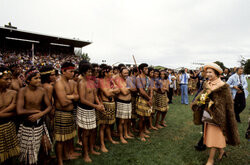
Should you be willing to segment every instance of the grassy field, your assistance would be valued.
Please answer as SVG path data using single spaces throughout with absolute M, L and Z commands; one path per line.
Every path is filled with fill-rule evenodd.
M 99 156 L 91 156 L 93 161 L 92 165 L 98 164 L 119 165 L 117 164 L 144 165 L 201 165 L 206 163 L 208 156 L 208 150 L 201 152 L 199 152 L 194 149 L 194 145 L 197 143 L 201 136 L 201 126 L 194 125 L 192 121 L 192 112 L 189 106 L 183 105 L 180 104 L 180 97 L 175 97 L 174 104 L 171 104 L 166 119 L 168 126 L 158 131 L 152 131 L 150 140 L 146 142 L 139 141 L 139 139 L 129 140 L 129 144 L 125 144 L 113 145 L 107 142 L 107 148 L 109 149 L 109 153 L 103 153 Z M 245 133 L 248 125 L 248 121 L 250 105 L 250 98 L 247 99 L 247 107 L 241 114 L 242 123 L 238 125 L 241 140 L 241 144 L 236 147 L 227 146 L 226 150 L 229 156 L 219 163 L 215 161 L 215 164 L 228 165 L 245 165 L 250 164 L 250 147 L 249 143 L 245 138 Z M 65 161 L 64 165 L 77 165 L 84 164 L 83 159 L 77 159 L 79 160 Z M 194 96 L 190 96 L 190 101 Z

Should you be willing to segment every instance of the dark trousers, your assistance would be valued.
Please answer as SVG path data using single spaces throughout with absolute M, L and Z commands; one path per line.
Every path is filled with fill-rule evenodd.
M 174 88 L 169 88 L 169 92 L 167 94 L 169 99 L 169 103 L 172 103 L 173 89 Z
M 203 138 L 204 140 L 204 122 L 202 125 L 202 132 L 203 132 L 202 136 L 199 141 L 197 145 L 201 147 L 205 146 L 204 145 L 203 140 L 204 142 Z
M 240 93 L 237 93 L 234 100 L 234 108 L 236 120 L 239 122 L 241 122 L 239 114 L 245 109 L 246 105 L 246 101 L 244 92 Z

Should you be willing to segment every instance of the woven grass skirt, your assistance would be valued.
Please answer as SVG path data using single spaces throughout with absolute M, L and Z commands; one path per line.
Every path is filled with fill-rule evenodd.
M 141 116 L 149 117 L 151 115 L 152 111 L 152 107 L 151 107 L 147 104 L 147 100 L 146 100 L 142 97 L 141 96 L 138 98 L 137 105 L 136 113 Z
M 51 144 L 52 144 L 50 139 L 48 130 L 44 121 L 40 126 L 33 126 L 31 127 L 25 126 L 22 124 L 21 123 L 19 129 L 18 133 L 18 137 L 20 144 L 21 153 L 19 158 L 20 162 L 25 162 L 25 164 L 36 164 L 38 160 L 38 156 L 41 144 L 42 138 L 42 137 L 45 133 L 50 143 Z
M 97 123 L 98 125 L 102 124 L 106 124 L 110 125 L 114 124 L 116 120 L 115 117 L 116 106 L 115 102 L 103 102 L 103 104 L 105 108 L 105 112 L 101 112 L 99 111 L 95 112 L 97 113 Z
M 71 111 L 67 112 L 68 111 L 64 111 L 56 110 L 55 115 L 54 124 L 54 128 L 55 140 L 57 141 L 61 141 L 63 142 L 71 139 L 75 137 L 76 135 L 76 131 L 74 123 L 73 115 Z
M 2 124 L 0 124 L 0 162 L 3 162 L 8 159 L 15 156 L 18 156 L 20 152 L 20 149 L 16 133 L 16 127 L 14 123 L 15 122 L 10 121 L 9 122 Z
M 84 129 L 88 130 L 96 128 L 96 116 L 95 109 L 89 110 L 84 109 L 78 106 L 77 109 L 77 117 L 76 122 L 79 127 Z
M 155 96 L 155 100 L 154 107 L 156 111 L 166 112 L 169 108 L 168 101 L 169 101 L 166 93 L 163 94 L 159 93 L 156 92 Z

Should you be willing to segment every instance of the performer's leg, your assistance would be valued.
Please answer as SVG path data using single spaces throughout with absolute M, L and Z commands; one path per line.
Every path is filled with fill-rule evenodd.
M 94 149 L 94 147 L 96 140 L 96 131 L 97 131 L 95 128 L 91 130 L 90 133 L 90 153 L 94 155 L 99 155 L 102 153 L 98 152 L 97 153 Z
M 63 142 L 61 142 L 57 141 L 56 144 L 56 154 L 58 165 L 63 165 Z
M 106 125 L 102 124 L 100 126 L 100 136 L 101 150 L 103 152 L 108 152 L 108 151 L 105 145 L 104 138 L 104 134 L 105 126 Z
M 83 141 L 82 139 L 83 143 L 83 158 L 85 162 L 92 162 L 92 161 L 89 156 L 88 151 L 88 146 L 90 134 L 89 130 L 83 129 Z
M 161 126 L 162 124 L 165 128 L 167 126 L 164 122 L 166 114 L 168 113 L 166 112 L 162 112 L 162 116 L 160 124 L 161 122 Z
M 113 139 L 111 133 L 110 125 L 106 125 L 106 133 L 109 141 L 113 144 L 118 144 L 120 143 L 114 140 Z
M 133 137 L 132 137 L 127 133 L 129 132 L 128 129 L 129 131 L 128 126 L 128 119 L 124 119 L 124 125 L 123 123 L 124 131 L 124 138 L 127 139 L 133 139 Z
M 160 111 L 156 111 L 158 113 L 156 114 L 155 127 L 158 129 L 160 129 L 164 127 L 160 126 L 159 122 L 161 113 Z
M 142 116 L 140 116 L 139 121 L 139 136 L 141 140 L 142 141 L 146 141 L 144 131 L 144 117 Z
M 132 122 L 131 119 L 128 119 L 127 125 L 128 133 L 129 136 L 134 137 L 133 133 L 131 131 L 131 126 Z
M 125 123 L 124 119 L 119 119 L 119 123 L 118 127 L 119 131 L 119 135 L 121 143 L 125 144 L 129 143 L 124 139 L 123 133 L 125 136 L 125 132 L 122 132 L 126 130 L 123 130 L 123 128 L 125 124 Z

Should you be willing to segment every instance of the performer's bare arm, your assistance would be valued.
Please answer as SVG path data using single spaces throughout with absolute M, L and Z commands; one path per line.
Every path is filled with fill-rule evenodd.
M 111 88 L 108 88 L 108 85 L 105 84 L 105 80 L 100 80 L 100 88 L 102 92 L 103 92 L 106 97 L 111 97 L 115 96 L 115 94 Z
M 137 91 L 136 84 L 134 84 L 131 77 L 129 77 L 129 79 L 128 77 L 126 81 L 128 89 L 133 92 L 136 92 Z
M 151 99 L 149 95 L 148 95 L 144 89 L 142 84 L 140 80 L 140 78 L 137 78 L 136 80 L 138 85 L 139 91 L 142 96 L 149 100 Z
M 52 108 L 51 104 L 49 100 L 49 98 L 47 93 L 43 88 L 44 95 L 43 100 L 47 107 L 45 110 L 35 114 L 29 116 L 28 119 L 29 120 L 33 122 L 39 119 L 43 116 L 50 112 Z
M 49 85 L 44 88 L 46 89 L 50 102 L 52 100 L 53 94 L 53 86 Z
M 21 88 L 19 91 L 17 101 L 17 105 L 16 110 L 17 108 L 17 114 L 20 115 L 29 115 L 41 112 L 40 110 L 30 110 L 24 109 L 24 100 L 25 100 L 24 96 L 25 88 Z
M 95 102 L 99 105 L 97 106 L 100 106 L 100 109 L 96 109 L 100 111 L 105 111 L 105 109 L 102 103 L 101 103 L 97 94 L 97 90 L 95 88 L 94 93 Z
M 120 90 L 118 86 L 113 82 L 114 84 L 114 89 L 113 87 L 112 91 L 114 94 L 119 94 L 120 92 Z
M 87 99 L 85 96 L 86 92 L 87 92 L 86 89 L 86 82 L 83 80 L 81 80 L 79 84 L 79 95 L 81 103 L 94 108 L 98 110 L 102 109 L 102 106 L 100 105 L 95 104 Z
M 59 81 L 55 83 L 55 89 L 56 95 L 60 104 L 62 105 L 60 106 L 66 107 L 71 104 L 72 104 L 72 101 L 71 100 L 67 98 L 67 95 L 64 87 L 62 83 L 62 82 Z
M 17 92 L 13 90 L 12 90 L 10 91 L 9 92 L 10 97 L 12 97 L 11 99 L 11 103 L 6 107 L 1 110 L 0 111 L 0 118 L 4 118 L 11 117 L 16 115 L 16 113 L 12 111 L 16 108 L 16 98 Z
M 0 110 L 1 113 L 8 113 L 12 111 L 16 108 L 16 100 L 17 92 L 13 90 L 12 89 L 10 93 L 9 91 L 9 95 L 11 95 L 12 99 L 11 98 L 11 103 L 6 107 L 4 109 Z
M 121 83 L 120 88 L 120 90 L 121 94 L 126 96 L 126 95 L 130 94 L 130 90 L 127 88 L 126 87 L 126 81 L 125 83 Z
M 78 101 L 79 99 L 79 97 L 77 87 L 77 83 L 76 83 L 72 80 L 70 80 L 70 85 L 74 86 L 73 87 L 73 94 L 69 95 L 67 95 L 67 98 L 71 100 Z

